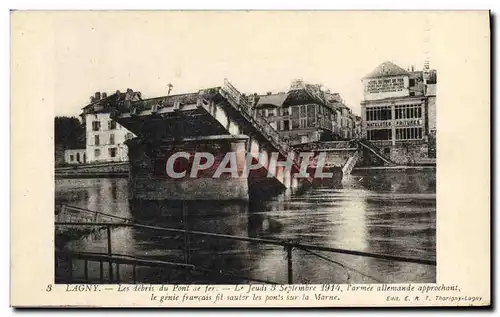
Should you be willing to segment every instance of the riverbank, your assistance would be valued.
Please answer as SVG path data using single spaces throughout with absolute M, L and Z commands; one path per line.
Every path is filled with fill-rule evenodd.
M 414 171 L 435 170 L 436 170 L 436 165 L 413 165 L 409 166 L 401 165 L 399 166 L 379 166 L 361 167 L 357 167 L 353 168 L 352 173 L 366 171 L 386 171 L 397 172 Z
M 128 178 L 129 170 L 129 166 L 128 162 L 102 162 L 104 163 L 87 164 L 77 165 L 69 167 L 57 167 L 55 170 L 55 179 L 88 178 Z
M 119 163 L 106 163 L 87 165 L 81 165 L 70 167 L 55 168 L 55 179 L 102 178 L 129 178 L 129 166 L 127 162 L 121 162 Z M 356 174 L 370 171 L 381 172 L 404 172 L 423 171 L 436 170 L 436 164 L 430 164 L 428 165 L 409 165 L 387 166 L 379 166 L 357 167 L 353 168 L 351 174 L 357 175 Z
M 96 172 L 98 173 L 92 172 L 88 172 L 90 173 L 66 173 L 68 174 L 55 173 L 55 179 L 80 179 L 85 178 L 83 179 L 92 178 L 128 178 L 129 175 L 128 172 Z

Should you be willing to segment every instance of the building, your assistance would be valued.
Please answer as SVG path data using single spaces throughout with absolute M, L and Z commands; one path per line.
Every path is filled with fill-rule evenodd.
M 344 139 L 350 139 L 355 137 L 355 128 L 356 116 L 352 113 L 351 109 L 344 104 L 344 102 L 337 93 L 333 94 L 329 91 L 324 91 L 320 85 L 307 84 L 300 80 L 295 80 L 292 84 L 288 92 L 270 93 L 263 95 L 252 94 L 247 97 L 252 105 L 256 108 L 258 112 L 266 118 L 275 129 L 279 132 L 281 136 L 291 144 L 297 144 L 320 141 L 326 141 Z
M 64 162 L 68 164 L 82 164 L 86 163 L 86 149 L 69 149 L 64 151 Z
M 363 137 L 363 122 L 361 117 L 359 116 L 355 116 L 354 127 L 354 138 L 358 139 Z
M 430 70 L 427 63 L 423 71 L 406 70 L 388 61 L 383 63 L 362 79 L 364 90 L 364 99 L 361 103 L 363 124 L 362 135 L 380 148 L 393 161 L 399 163 L 411 163 L 424 162 L 428 159 L 435 157 L 436 109 L 436 89 L 437 79 L 435 70 Z
M 88 163 L 103 162 L 122 162 L 128 160 L 128 149 L 124 142 L 136 136 L 111 118 L 111 113 L 106 111 L 97 113 L 93 111 L 87 111 L 93 106 L 102 106 L 104 109 L 109 99 L 114 98 L 121 97 L 131 101 L 140 97 L 140 93 L 135 93 L 128 88 L 127 93 L 123 93 L 118 92 L 108 97 L 106 93 L 97 92 L 90 99 L 91 103 L 82 109 L 83 110 L 81 115 L 86 127 L 86 159 Z

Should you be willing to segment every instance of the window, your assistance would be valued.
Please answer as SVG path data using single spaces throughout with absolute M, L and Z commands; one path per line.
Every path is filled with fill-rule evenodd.
M 416 104 L 413 105 L 399 105 L 395 107 L 395 118 L 398 119 L 404 119 L 421 118 L 422 116 L 421 105 Z
M 370 140 L 391 140 L 392 138 L 392 130 L 390 129 L 381 129 L 379 130 L 368 130 L 367 132 L 369 141 Z
M 92 123 L 92 127 L 93 131 L 99 131 L 100 129 L 100 121 L 93 121 Z
M 76 158 L 77 162 L 80 162 L 80 153 L 76 153 Z
M 95 140 L 94 145 L 98 146 L 99 144 L 100 146 L 100 140 L 99 135 L 95 135 L 94 138 L 94 142 Z
M 306 106 L 305 105 L 301 105 L 303 106 L 300 106 L 300 116 L 306 116 L 307 114 L 306 110 Z
M 115 156 L 116 158 L 116 148 L 110 148 L 108 149 L 109 151 L 109 156 L 114 158 Z
M 300 118 L 299 124 L 299 128 L 306 128 L 307 126 L 307 118 Z
M 415 140 L 422 139 L 422 128 L 410 127 L 412 128 L 397 128 L 396 131 L 396 139 L 399 140 Z
M 111 120 L 109 121 L 108 122 L 108 128 L 109 130 L 113 130 L 117 128 L 117 125 L 115 121 Z
M 282 112 L 284 116 L 286 115 L 290 115 L 290 111 L 289 108 L 284 108 L 283 107 Z
M 114 145 L 115 143 L 115 136 L 114 134 L 110 134 L 109 143 L 110 145 Z
M 96 149 L 95 148 L 94 153 L 95 158 L 99 158 L 101 153 L 100 150 L 101 149 Z
M 386 106 L 382 107 L 371 107 L 366 109 L 366 120 L 369 121 L 382 121 L 391 120 L 392 118 L 391 107 L 389 106 Z
M 285 120 L 284 123 L 284 130 L 291 130 L 290 120 Z
M 411 87 L 415 86 L 415 79 L 409 79 L 409 86 Z
M 275 130 L 280 131 L 282 130 L 282 121 L 280 120 L 278 120 L 274 122 L 270 124 L 272 125 L 270 126 L 273 126 L 274 129 L 275 127 Z M 272 124 L 274 123 L 274 125 Z
M 70 155 L 70 162 L 73 162 L 74 160 L 74 156 L 72 155 Z

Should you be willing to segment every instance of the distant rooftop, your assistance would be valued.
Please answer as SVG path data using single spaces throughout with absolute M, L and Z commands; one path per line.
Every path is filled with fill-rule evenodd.
M 287 97 L 287 93 L 282 93 L 280 94 L 261 95 L 258 101 L 257 106 L 261 106 L 270 104 L 279 107 L 281 107 L 283 103 Z
M 386 61 L 378 66 L 371 72 L 362 79 L 365 79 L 376 78 L 393 76 L 408 75 L 409 75 L 409 72 L 395 64 L 389 61 Z

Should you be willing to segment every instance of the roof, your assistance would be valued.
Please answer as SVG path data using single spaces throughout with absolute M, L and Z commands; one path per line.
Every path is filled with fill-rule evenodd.
M 389 61 L 386 61 L 378 66 L 371 72 L 362 79 L 365 79 L 376 78 L 394 76 L 409 75 L 409 72 L 393 63 Z
M 287 94 L 283 93 L 279 94 L 275 94 L 258 96 L 260 97 L 257 103 L 257 107 L 259 107 L 265 105 L 273 105 L 279 107 L 282 105 L 285 100 L 287 96 Z
M 297 89 L 291 90 L 287 93 L 286 98 L 283 102 L 283 106 L 301 105 L 309 103 L 323 104 L 324 106 L 325 102 L 318 97 L 312 94 L 309 90 L 305 88 L 300 88 L 302 89 Z
M 116 100 L 118 96 L 117 97 L 117 93 L 115 93 L 110 95 L 105 98 L 100 99 L 95 101 L 88 104 L 84 107 L 83 106 L 82 110 L 87 109 L 96 104 L 97 104 L 101 103 L 105 101 L 109 101 Z M 122 95 L 126 95 L 124 94 L 119 94 Z M 122 97 L 121 95 L 120 98 Z

